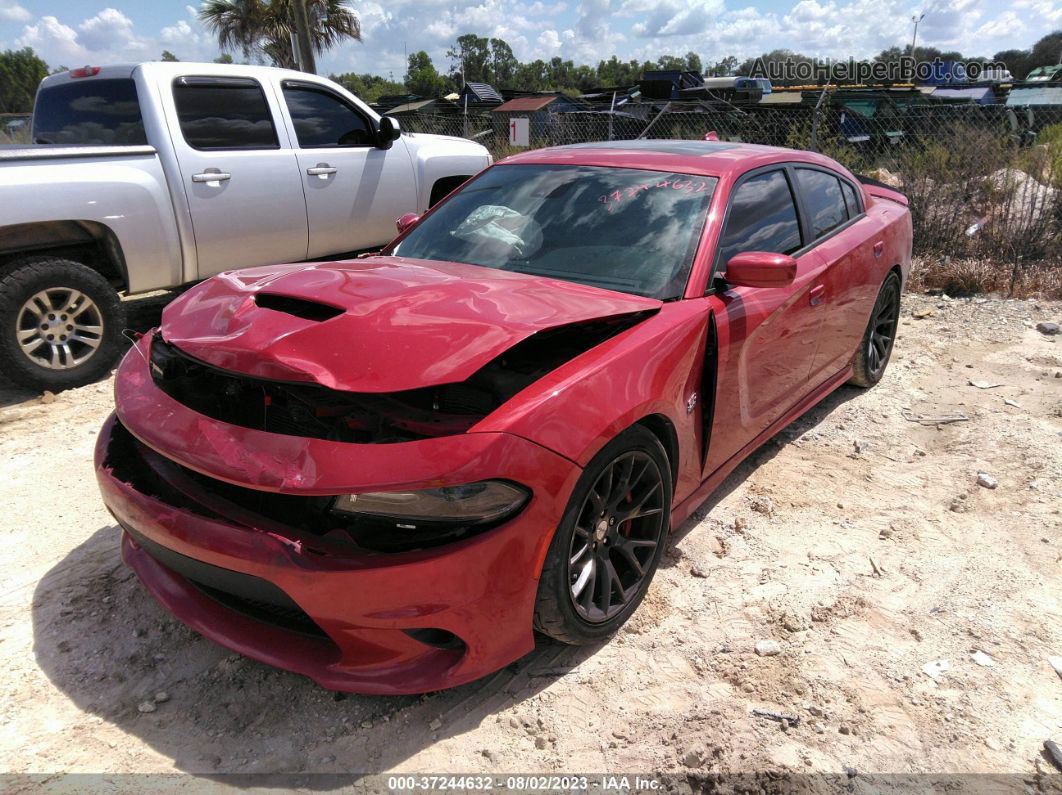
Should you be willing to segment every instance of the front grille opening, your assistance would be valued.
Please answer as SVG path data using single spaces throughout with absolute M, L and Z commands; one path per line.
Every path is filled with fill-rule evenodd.
M 455 634 L 446 630 L 437 628 L 423 628 L 417 629 L 402 630 L 410 637 L 426 645 L 445 650 L 460 650 L 465 648 L 464 642 Z
M 343 314 L 344 310 L 336 307 L 321 303 L 282 295 L 267 293 L 257 293 L 254 300 L 258 307 L 286 313 L 300 318 L 317 322 L 323 322 Z
M 250 618 L 296 633 L 330 640 L 329 636 L 303 611 L 297 607 L 286 607 L 243 597 L 213 588 L 189 579 L 189 582 L 205 595 L 224 606 Z
M 282 590 L 271 582 L 255 576 L 222 568 L 184 555 L 155 542 L 133 529 L 123 524 L 123 528 L 150 557 L 169 571 L 183 577 L 205 595 L 228 608 L 267 624 L 302 634 L 327 639 L 328 635 Z

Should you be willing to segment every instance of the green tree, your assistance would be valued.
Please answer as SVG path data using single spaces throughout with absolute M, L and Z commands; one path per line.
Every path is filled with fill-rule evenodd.
M 0 54 L 0 113 L 26 113 L 32 110 L 38 84 L 50 73 L 47 64 L 34 53 L 29 47 L 19 50 L 7 50 Z
M 347 73 L 339 75 L 330 75 L 330 79 L 342 85 L 365 102 L 370 103 L 377 102 L 382 95 L 402 95 L 406 93 L 406 87 L 402 84 L 377 75 Z
M 233 64 L 234 61 L 231 55 L 227 53 L 223 53 L 214 59 L 214 63 L 221 64 Z
M 468 33 L 458 37 L 454 45 L 447 51 L 447 57 L 451 59 L 452 69 L 452 77 L 459 85 L 461 81 L 468 82 L 487 82 L 488 65 L 490 60 L 489 39 Z
M 276 66 L 297 68 L 291 44 L 291 34 L 295 29 L 294 2 L 305 2 L 309 20 L 311 41 L 315 52 L 320 54 L 348 39 L 361 41 L 361 31 L 359 19 L 342 0 L 205 0 L 199 11 L 199 19 L 216 35 L 222 50 L 239 50 L 245 58 L 266 57 Z
M 430 57 L 426 51 L 419 51 L 409 55 L 405 83 L 406 89 L 409 93 L 424 97 L 437 97 L 443 93 L 445 86 L 445 80 L 437 71 Z
M 492 38 L 489 41 L 490 58 L 489 62 L 490 70 L 490 79 L 496 88 L 514 88 L 513 82 L 519 63 L 513 53 L 509 44 L 502 39 Z
M 709 70 L 709 76 L 722 77 L 731 75 L 734 71 L 738 64 L 737 58 L 733 56 L 726 56 L 711 66 Z
M 173 53 L 168 50 L 163 50 L 160 60 L 164 62 L 177 62 L 180 60 Z

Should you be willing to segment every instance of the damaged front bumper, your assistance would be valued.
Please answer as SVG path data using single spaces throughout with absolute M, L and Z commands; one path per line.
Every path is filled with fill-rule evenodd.
M 376 694 L 416 693 L 453 686 L 493 672 L 534 648 L 532 621 L 540 564 L 580 470 L 573 463 L 531 442 L 504 433 L 473 433 L 394 445 L 360 445 L 276 434 L 221 423 L 190 410 L 156 388 L 145 365 L 146 339 L 122 363 L 116 378 L 117 415 L 107 421 L 96 444 L 96 472 L 105 503 L 124 530 L 123 557 L 154 597 L 191 628 L 238 653 L 308 676 L 326 688 Z M 306 500 L 308 506 L 328 495 L 453 484 L 503 477 L 526 485 L 534 495 L 518 516 L 479 535 L 433 548 L 389 553 L 361 549 L 332 533 L 317 534 L 277 519 L 271 500 Z

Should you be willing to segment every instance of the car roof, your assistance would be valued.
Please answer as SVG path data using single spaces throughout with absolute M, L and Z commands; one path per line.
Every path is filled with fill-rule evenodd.
M 585 165 L 645 169 L 721 177 L 732 173 L 739 174 L 754 168 L 781 162 L 802 162 L 827 167 L 845 174 L 845 169 L 831 159 L 815 152 L 734 142 L 654 139 L 632 140 L 575 144 L 528 151 L 507 158 L 499 162 L 507 164 L 532 164 Z

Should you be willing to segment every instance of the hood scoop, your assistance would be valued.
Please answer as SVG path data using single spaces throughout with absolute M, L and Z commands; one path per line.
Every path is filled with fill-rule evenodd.
M 282 312 L 306 320 L 318 322 L 323 322 L 345 313 L 343 309 L 314 301 L 272 293 L 258 292 L 254 298 L 255 304 L 260 308 Z

